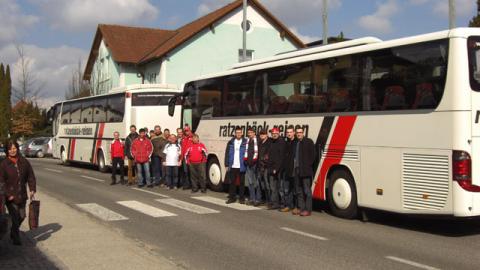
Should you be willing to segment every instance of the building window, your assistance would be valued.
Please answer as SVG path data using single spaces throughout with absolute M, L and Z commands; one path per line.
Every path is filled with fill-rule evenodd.
M 238 55 L 239 57 L 239 62 L 242 62 L 249 61 L 253 60 L 253 56 L 254 50 L 248 50 L 247 48 L 246 53 L 246 58 L 247 59 L 243 60 L 243 49 L 239 49 Z

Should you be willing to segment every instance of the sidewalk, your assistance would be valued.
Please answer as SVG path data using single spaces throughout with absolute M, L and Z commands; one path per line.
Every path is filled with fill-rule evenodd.
M 0 242 L 0 269 L 169 269 L 179 269 L 176 265 L 171 261 L 142 247 L 140 243 L 127 238 L 107 225 L 102 224 L 56 199 L 38 190 L 35 197 L 41 201 L 40 218 L 40 225 L 38 229 L 28 232 L 28 218 L 24 222 L 21 228 L 24 232 L 22 236 L 23 246 L 19 247 L 9 244 L 9 233 Z

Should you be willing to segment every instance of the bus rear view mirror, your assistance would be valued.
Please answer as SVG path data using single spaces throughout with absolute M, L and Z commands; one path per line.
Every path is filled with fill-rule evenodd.
M 171 98 L 168 103 L 168 112 L 169 116 L 173 117 L 172 116 L 174 115 L 176 103 L 177 103 L 177 96 L 175 96 Z

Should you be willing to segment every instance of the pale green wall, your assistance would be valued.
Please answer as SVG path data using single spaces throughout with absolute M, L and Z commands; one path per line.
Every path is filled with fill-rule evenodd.
M 91 82 L 94 94 L 100 94 L 105 93 L 111 89 L 111 88 L 118 87 L 119 83 L 120 67 L 113 59 L 110 51 L 105 45 L 103 41 L 102 41 L 99 48 L 99 53 L 92 70 L 91 78 Z M 103 78 L 110 78 L 107 80 L 100 78 L 101 81 L 99 85 L 98 81 L 99 76 L 103 76 Z M 103 65 L 101 62 L 103 58 Z
M 138 77 L 137 74 L 137 69 L 135 66 L 131 65 L 127 65 L 123 64 L 122 69 L 125 79 L 125 87 L 126 85 L 137 84 L 141 84 L 142 82 L 142 81 L 141 77 Z
M 222 24 L 214 28 L 214 32 L 207 30 L 201 33 L 187 43 L 179 47 L 167 58 L 166 75 L 166 79 L 167 83 L 181 85 L 201 75 L 213 73 L 228 69 L 233 65 L 239 62 L 238 54 L 238 50 L 242 48 L 242 33 L 239 26 L 228 24 Z M 247 49 L 254 49 L 253 58 L 258 59 L 274 55 L 278 53 L 298 49 L 287 39 L 281 39 L 279 32 L 274 29 L 255 27 L 251 32 L 247 34 Z

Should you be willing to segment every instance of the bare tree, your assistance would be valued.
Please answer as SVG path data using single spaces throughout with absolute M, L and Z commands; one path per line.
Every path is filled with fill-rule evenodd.
M 81 60 L 79 60 L 76 69 L 72 71 L 71 80 L 70 78 L 69 87 L 65 94 L 66 99 L 71 99 L 90 96 L 91 92 L 89 83 L 83 79 L 83 75 L 82 64 Z
M 16 85 L 13 88 L 13 96 L 16 101 L 32 102 L 36 100 L 41 97 L 41 92 L 45 85 L 45 83 L 39 80 L 36 73 L 32 68 L 32 63 L 31 59 L 27 55 L 25 49 L 22 44 L 17 44 L 16 47 L 19 59 L 19 62 L 17 63 L 19 72 L 17 75 Z

